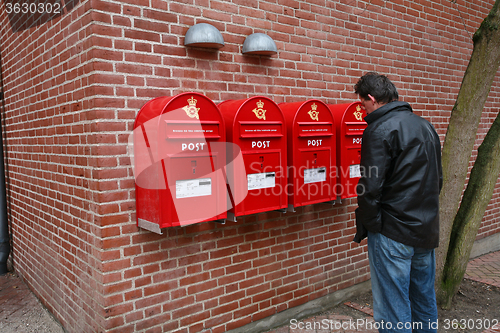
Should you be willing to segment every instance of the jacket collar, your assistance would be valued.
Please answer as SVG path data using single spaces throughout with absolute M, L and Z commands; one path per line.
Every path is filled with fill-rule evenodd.
M 372 112 L 363 119 L 369 124 L 380 118 L 386 114 L 392 111 L 408 111 L 413 112 L 411 106 L 406 102 L 399 101 L 395 101 L 384 105 Z

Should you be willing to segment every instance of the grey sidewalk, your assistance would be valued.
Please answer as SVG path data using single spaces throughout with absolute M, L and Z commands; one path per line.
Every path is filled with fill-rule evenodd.
M 40 302 L 19 276 L 10 273 L 0 276 L 0 332 L 5 333 L 61 333 L 66 332 L 57 321 Z

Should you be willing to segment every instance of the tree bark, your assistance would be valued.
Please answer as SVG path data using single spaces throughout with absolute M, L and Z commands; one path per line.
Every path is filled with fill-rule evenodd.
M 443 272 L 441 305 L 445 308 L 449 308 L 453 297 L 457 292 L 464 275 L 472 248 L 485 211 L 493 193 L 500 171 L 500 113 L 499 113 L 478 150 L 478 155 L 470 176 L 468 185 L 463 197 L 462 202 L 455 218 L 452 229 L 451 234 L 448 254 Z
M 449 241 L 453 222 L 457 213 L 467 174 L 469 162 L 482 112 L 492 84 L 500 64 L 500 0 L 496 0 L 490 12 L 474 35 L 473 40 L 474 44 L 473 51 L 458 94 L 456 102 L 453 108 L 442 152 L 443 176 L 444 180 L 440 198 L 440 244 L 436 252 L 436 288 L 438 300 L 442 300 L 445 293 L 442 287 L 443 270 L 449 247 Z

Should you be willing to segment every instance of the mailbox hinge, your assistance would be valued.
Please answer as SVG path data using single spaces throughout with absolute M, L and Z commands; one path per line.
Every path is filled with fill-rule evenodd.
M 227 212 L 227 216 L 226 220 L 233 222 L 237 222 L 237 220 L 235 214 L 230 212 Z
M 341 204 L 342 204 L 342 198 L 339 196 L 337 196 L 336 200 L 330 201 L 325 202 L 327 203 L 331 203 L 332 205 Z
M 144 220 L 139 218 L 138 221 L 138 227 L 145 229 L 158 234 L 162 235 L 162 232 L 160 227 L 159 224 L 158 224 Z

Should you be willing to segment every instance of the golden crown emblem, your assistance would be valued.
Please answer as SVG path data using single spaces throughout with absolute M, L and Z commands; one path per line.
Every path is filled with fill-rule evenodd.
M 353 113 L 356 119 L 356 120 L 361 121 L 363 120 L 363 114 L 362 109 L 360 105 L 357 105 L 356 109 L 357 110 Z
M 319 117 L 319 112 L 315 110 L 317 110 L 317 106 L 314 102 L 311 106 L 311 110 L 308 113 L 312 120 L 314 120 L 319 121 L 318 115 Z
M 187 101 L 189 105 L 188 106 L 184 106 L 183 109 L 190 118 L 194 118 L 199 119 L 199 116 L 198 111 L 201 109 L 196 107 L 197 100 L 193 97 L 195 96 L 191 96 L 191 98 L 187 100 Z
M 266 110 L 263 109 L 264 105 L 264 101 L 263 103 L 260 99 L 257 103 L 256 101 L 257 108 L 256 108 L 252 110 L 258 119 L 261 119 L 266 120 L 266 115 L 265 117 Z

